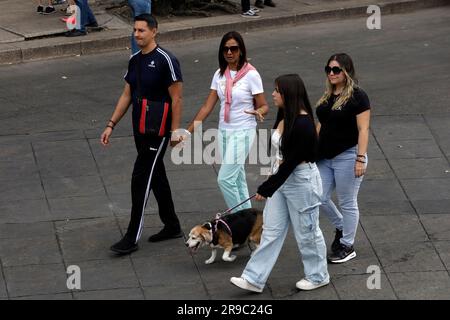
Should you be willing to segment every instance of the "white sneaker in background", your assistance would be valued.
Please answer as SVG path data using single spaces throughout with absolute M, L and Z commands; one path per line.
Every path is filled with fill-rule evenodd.
M 242 13 L 241 16 L 247 18 L 259 18 L 260 16 L 255 12 L 250 9 L 246 12 Z

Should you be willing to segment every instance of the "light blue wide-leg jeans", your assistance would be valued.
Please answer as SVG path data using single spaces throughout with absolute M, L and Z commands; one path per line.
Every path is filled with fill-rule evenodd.
M 264 287 L 282 248 L 291 222 L 304 267 L 305 278 L 314 283 L 321 283 L 329 280 L 326 256 L 326 247 L 323 235 L 319 226 L 319 209 L 322 187 L 319 173 L 315 164 L 306 163 L 298 166 L 285 182 L 267 201 L 264 209 L 262 238 L 260 244 L 248 262 L 241 276 L 250 283 L 260 288 Z

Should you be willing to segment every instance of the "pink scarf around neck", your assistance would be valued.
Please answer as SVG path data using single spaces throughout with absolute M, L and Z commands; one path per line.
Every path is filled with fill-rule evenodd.
M 229 116 L 232 98 L 232 89 L 235 83 L 237 82 L 245 76 L 248 72 L 252 70 L 257 70 L 249 63 L 245 63 L 243 67 L 238 71 L 234 79 L 231 78 L 230 70 L 229 65 L 225 70 L 224 74 L 226 78 L 225 101 L 225 107 L 224 118 L 225 122 L 229 123 Z

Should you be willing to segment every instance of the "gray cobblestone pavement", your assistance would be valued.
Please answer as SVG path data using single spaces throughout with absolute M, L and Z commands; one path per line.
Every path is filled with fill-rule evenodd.
M 127 226 L 130 203 L 130 176 L 135 155 L 129 115 L 125 117 L 115 131 L 111 147 L 105 149 L 99 145 L 99 135 L 122 89 L 122 77 L 127 64 L 127 51 L 18 64 L 0 67 L 0 299 L 180 299 L 184 300 L 217 299 L 272 299 L 295 300 L 324 299 L 450 299 L 450 165 L 449 51 L 450 13 L 448 6 L 409 13 L 383 16 L 383 30 L 369 31 L 365 26 L 366 18 L 353 18 L 340 21 L 328 21 L 286 28 L 246 32 L 245 37 L 252 62 L 262 74 L 268 100 L 275 76 L 288 72 L 299 72 L 305 80 L 312 101 L 316 101 L 323 89 L 323 64 L 333 51 L 348 51 L 354 59 L 361 83 L 368 93 L 373 107 L 369 153 L 369 168 L 360 193 L 361 218 L 356 243 L 357 258 L 342 265 L 330 265 L 331 285 L 309 292 L 298 292 L 294 285 L 302 275 L 302 267 L 291 233 L 272 273 L 267 287 L 261 295 L 247 294 L 229 284 L 229 277 L 240 275 L 249 255 L 247 247 L 237 251 L 238 259 L 232 263 L 218 261 L 211 265 L 203 264 L 210 251 L 203 249 L 193 256 L 188 253 L 181 238 L 154 244 L 145 239 L 161 227 L 153 196 L 149 201 L 140 250 L 126 257 L 116 257 L 109 252 L 109 246 L 119 238 Z M 167 151 L 166 164 L 174 195 L 175 205 L 185 233 L 194 225 L 212 218 L 215 212 L 226 209 L 216 183 L 217 167 L 209 165 L 173 165 Z M 180 58 L 185 79 L 184 124 L 192 118 L 206 95 L 211 76 L 216 67 L 216 52 L 219 38 L 169 42 L 164 45 Z M 68 266 L 81 267 L 81 290 L 70 290 L 66 285 Z M 370 291 L 367 287 L 367 268 L 372 265 L 380 267 L 381 287 Z M 249 165 L 247 175 L 250 189 L 254 190 L 262 180 L 258 165 Z M 321 219 L 321 226 L 329 245 L 334 231 L 328 221 Z M 217 113 L 204 124 L 206 128 L 217 126 Z M 260 128 L 268 128 L 273 124 L 274 110 Z

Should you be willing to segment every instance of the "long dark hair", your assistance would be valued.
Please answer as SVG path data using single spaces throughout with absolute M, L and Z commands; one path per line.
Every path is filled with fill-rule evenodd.
M 231 39 L 234 39 L 238 44 L 240 52 L 240 55 L 238 64 L 237 69 L 240 70 L 247 61 L 246 52 L 244 41 L 242 37 L 238 32 L 234 31 L 230 31 L 223 36 L 221 41 L 220 43 L 218 55 L 220 70 L 220 74 L 222 77 L 224 73 L 228 65 L 228 64 L 224 57 L 223 50 L 224 47 L 227 41 Z
M 292 141 L 296 138 L 292 134 L 296 118 L 302 110 L 306 112 L 313 124 L 314 122 L 314 117 L 312 109 L 304 83 L 298 74 L 287 74 L 279 76 L 275 80 L 275 85 L 282 97 L 284 106 L 278 112 L 274 128 L 278 126 L 279 122 L 284 119 L 284 127 L 281 139 L 281 151 L 284 158 L 287 158 L 287 147 L 291 145 Z

